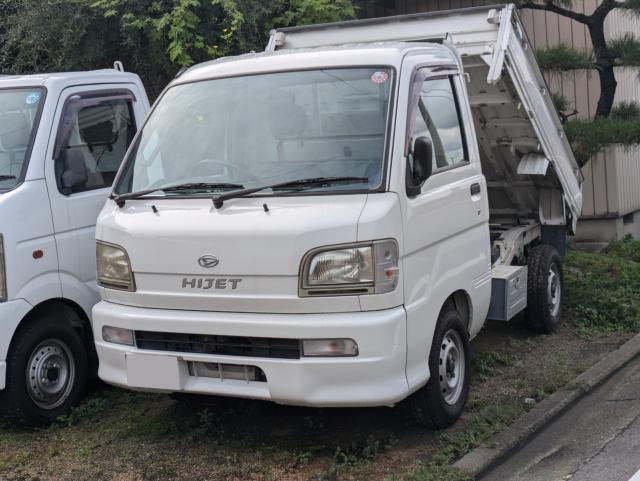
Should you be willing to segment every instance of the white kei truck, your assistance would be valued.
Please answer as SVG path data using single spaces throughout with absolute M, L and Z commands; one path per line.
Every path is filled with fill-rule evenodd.
M 266 52 L 216 60 L 191 67 L 171 82 L 155 105 L 128 152 L 97 224 L 97 273 L 102 299 L 93 309 L 93 326 L 101 380 L 130 389 L 243 397 L 307 406 L 390 406 L 406 399 L 418 423 L 439 428 L 453 424 L 464 408 L 469 388 L 469 343 L 488 318 L 508 320 L 523 310 L 533 330 L 550 333 L 560 320 L 563 286 L 561 260 L 566 234 L 574 231 L 581 208 L 581 176 L 514 6 L 509 5 L 273 30 Z
M 91 309 L 100 298 L 95 279 L 95 223 L 127 148 L 149 109 L 148 99 L 138 76 L 120 71 L 122 65 L 117 61 L 116 68 L 89 72 L 59 73 L 19 76 L 0 76 L 0 411 L 15 421 L 31 424 L 43 424 L 68 411 L 82 396 L 88 377 L 97 375 L 97 361 L 91 326 Z

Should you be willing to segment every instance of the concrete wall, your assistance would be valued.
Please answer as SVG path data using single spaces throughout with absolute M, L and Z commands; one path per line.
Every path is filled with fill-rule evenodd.
M 583 173 L 585 177 L 583 219 L 579 224 L 577 236 L 588 240 L 606 240 L 630 233 L 640 238 L 640 147 L 627 149 L 620 146 L 612 146 L 584 166 Z M 587 30 L 582 24 L 550 12 L 524 9 L 520 14 L 531 43 L 535 49 L 564 44 L 572 48 L 587 51 L 592 50 Z M 577 117 L 586 119 L 593 118 L 600 92 L 598 79 L 595 72 L 576 71 L 562 74 L 545 74 L 551 91 L 560 93 L 568 99 L 571 110 L 577 111 Z M 360 17 L 365 18 L 451 9 L 499 3 L 494 1 L 474 0 L 356 0 Z M 627 69 L 618 69 L 616 76 L 618 83 L 615 102 L 636 100 L 640 102 L 640 80 L 637 70 Z M 608 38 L 614 38 L 627 33 L 640 32 L 640 19 L 614 10 L 607 18 L 606 33 Z M 599 0 L 574 0 L 572 9 L 588 14 L 597 7 Z

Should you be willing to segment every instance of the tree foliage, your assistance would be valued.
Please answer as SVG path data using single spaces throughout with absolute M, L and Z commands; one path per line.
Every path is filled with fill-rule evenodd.
M 572 119 L 565 123 L 564 128 L 573 150 L 576 159 L 580 165 L 584 165 L 589 159 L 611 144 L 619 144 L 628 146 L 640 143 L 640 115 L 622 116 L 613 113 L 609 117 L 590 120 L 584 120 Z
M 561 44 L 557 46 L 541 49 L 536 52 L 536 56 L 540 67 L 543 71 L 556 72 L 564 72 L 576 70 L 587 70 L 597 68 L 592 54 L 575 50 L 569 47 L 565 44 Z
M 82 70 L 110 67 L 114 60 L 122 60 L 126 68 L 139 74 L 143 79 L 151 97 L 155 97 L 180 68 L 217 57 L 264 49 L 270 29 L 275 27 L 353 19 L 355 12 L 351 0 L 194 0 L 0 0 L 0 73 L 29 73 L 53 71 Z
M 607 117 L 613 107 L 617 83 L 614 69 L 619 66 L 640 68 L 640 42 L 633 34 L 627 34 L 620 38 L 608 41 L 605 36 L 605 21 L 609 14 L 616 9 L 635 15 L 640 15 L 640 0 L 601 0 L 598 5 L 591 14 L 585 14 L 573 9 L 573 0 L 517 0 L 517 4 L 523 8 L 548 11 L 567 17 L 586 26 L 593 46 L 593 54 L 587 54 L 574 51 L 564 46 L 544 50 L 539 53 L 543 64 L 555 71 L 564 71 L 574 69 L 596 68 L 600 82 L 601 92 L 596 111 L 596 117 Z M 589 58 L 593 58 L 592 64 Z

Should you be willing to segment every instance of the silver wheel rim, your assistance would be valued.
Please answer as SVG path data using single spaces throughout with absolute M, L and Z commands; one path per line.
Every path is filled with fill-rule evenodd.
M 446 332 L 440 347 L 439 360 L 439 385 L 442 396 L 446 404 L 453 405 L 457 403 L 461 396 L 465 381 L 465 355 L 464 348 L 461 337 L 457 331 L 452 329 Z
M 547 294 L 549 310 L 551 316 L 556 317 L 560 309 L 561 297 L 561 280 L 558 269 L 557 264 L 552 264 L 549 270 L 547 285 Z
M 26 379 L 27 383 L 27 392 L 34 403 L 42 409 L 50 410 L 58 407 L 64 403 L 72 390 L 75 378 L 75 366 L 73 354 L 67 344 L 57 339 L 48 339 L 39 344 L 32 354 L 27 365 Z

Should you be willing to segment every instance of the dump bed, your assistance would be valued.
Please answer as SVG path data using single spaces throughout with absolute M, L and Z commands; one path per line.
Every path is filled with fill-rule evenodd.
M 272 31 L 267 50 L 295 49 L 381 42 L 411 42 L 442 41 L 452 46 L 461 56 L 465 72 L 469 74 L 468 89 L 484 172 L 488 182 L 492 222 L 499 223 L 535 218 L 545 225 L 567 225 L 573 232 L 581 210 L 582 200 L 581 186 L 583 178 L 565 135 L 545 82 L 514 6 L 482 7 L 279 29 Z

